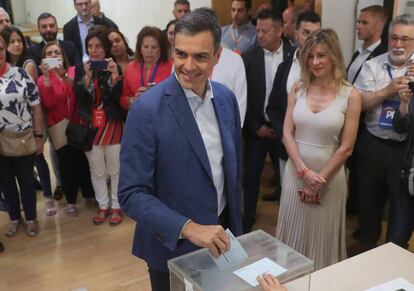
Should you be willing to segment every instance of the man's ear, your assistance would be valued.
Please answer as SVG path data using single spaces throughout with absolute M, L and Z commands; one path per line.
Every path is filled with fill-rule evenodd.
M 220 46 L 217 51 L 216 54 L 217 58 L 217 62 L 218 61 L 221 55 L 222 51 L 222 46 Z
M 215 54 L 214 55 L 214 62 L 213 66 L 215 66 L 219 61 L 220 56 L 222 51 L 222 46 L 220 46 L 217 50 Z

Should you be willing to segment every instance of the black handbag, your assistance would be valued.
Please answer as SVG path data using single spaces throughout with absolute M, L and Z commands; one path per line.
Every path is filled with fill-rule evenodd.
M 70 121 L 66 129 L 66 133 L 68 144 L 77 149 L 84 151 L 90 151 L 93 146 L 93 141 L 98 129 L 92 127 L 79 124 L 71 122 Z

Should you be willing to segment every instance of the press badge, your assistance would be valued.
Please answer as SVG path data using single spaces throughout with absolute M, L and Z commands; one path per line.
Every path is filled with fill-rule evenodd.
M 379 123 L 379 127 L 385 129 L 392 129 L 393 118 L 394 118 L 396 110 L 397 110 L 400 104 L 400 101 L 394 100 L 387 100 L 382 103 L 382 108 Z

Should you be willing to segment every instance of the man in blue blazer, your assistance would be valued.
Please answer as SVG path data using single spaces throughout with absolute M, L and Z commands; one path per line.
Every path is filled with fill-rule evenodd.
M 152 290 L 169 290 L 167 260 L 195 250 L 200 247 L 208 247 L 215 257 L 225 252 L 229 247 L 229 239 L 224 229 L 228 227 L 236 236 L 241 234 L 241 128 L 237 102 L 233 93 L 224 86 L 209 80 L 213 67 L 217 62 L 219 53 L 221 32 L 216 19 L 210 10 L 203 8 L 186 15 L 175 25 L 175 73 L 165 81 L 150 89 L 133 104 L 128 114 L 121 150 L 121 169 L 118 194 L 122 210 L 137 223 L 133 245 L 133 254 L 145 260 L 149 268 Z

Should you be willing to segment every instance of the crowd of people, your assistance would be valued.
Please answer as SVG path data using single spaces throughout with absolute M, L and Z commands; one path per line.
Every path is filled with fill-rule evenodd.
M 6 11 L 0 10 L 0 188 L 7 204 L 10 221 L 5 231 L 5 236 L 12 237 L 23 224 L 29 237 L 38 235 L 34 168 L 36 169 L 44 195 L 46 216 L 57 214 L 56 202 L 63 192 L 67 205 L 65 211 L 69 217 L 78 217 L 77 198 L 79 188 L 85 200 L 98 202 L 98 212 L 91 220 L 97 225 L 105 223 L 115 226 L 122 222 L 124 213 L 139 223 L 134 240 L 133 253 L 147 262 L 153 290 L 169 290 L 167 259 L 206 246 L 217 257 L 229 248 L 229 239 L 224 231 L 228 226 L 235 235 L 250 232 L 255 223 L 261 176 L 267 154 L 270 155 L 281 193 L 276 192 L 267 198 L 280 201 L 275 237 L 314 261 L 317 270 L 376 246 L 381 232 L 381 217 L 386 199 L 390 199 L 387 239 L 406 248 L 414 226 L 414 181 L 410 174 L 413 164 L 414 104 L 411 100 L 414 81 L 414 16 L 405 14 L 390 19 L 383 7 L 375 5 L 364 8 L 358 14 L 357 33 L 363 44 L 355 53 L 349 65 L 345 64 L 339 39 L 335 31 L 328 28 L 321 29 L 321 18 L 312 9 L 290 5 L 280 14 L 267 4 L 260 7 L 254 22 L 250 14 L 251 0 L 231 0 L 232 24 L 220 28 L 215 12 L 204 7 L 191 12 L 188 0 L 175 0 L 173 17 L 164 30 L 147 25 L 138 32 L 134 51 L 116 24 L 101 12 L 98 0 L 73 0 L 77 15 L 63 26 L 64 40 L 57 40 L 58 24 L 54 15 L 46 12 L 39 15 L 37 25 L 43 42 L 31 46 L 20 30 L 12 25 Z M 345 241 L 346 210 L 358 214 L 359 228 L 353 235 L 359 242 L 347 248 Z M 49 168 L 43 153 L 44 142 L 49 142 L 51 161 L 57 187 L 53 194 Z M 264 290 L 284 290 L 273 277 L 266 276 L 259 280 Z M 383 32 L 388 19 L 390 30 Z

